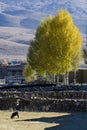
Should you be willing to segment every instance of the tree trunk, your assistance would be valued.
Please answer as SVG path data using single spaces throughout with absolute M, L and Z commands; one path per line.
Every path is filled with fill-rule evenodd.
M 76 71 L 74 71 L 74 86 L 76 83 Z
M 56 83 L 59 87 L 59 76 L 58 74 L 56 78 L 58 79 L 56 79 Z
M 66 84 L 68 87 L 69 83 L 69 73 L 67 71 L 66 76 Z
M 66 75 L 64 75 L 64 85 L 69 85 L 69 73 L 66 73 Z

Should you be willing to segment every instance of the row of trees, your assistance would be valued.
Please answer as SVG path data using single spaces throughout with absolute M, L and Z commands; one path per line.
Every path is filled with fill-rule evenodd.
M 31 43 L 31 44 L 28 51 L 27 60 L 27 64 L 24 70 L 24 76 L 26 77 L 27 81 L 32 79 L 36 73 L 38 73 L 43 76 L 47 75 L 45 74 L 60 75 L 67 75 L 68 73 L 68 72 L 72 71 L 76 72 L 78 68 L 80 59 L 81 58 L 82 44 L 82 38 L 78 29 L 73 22 L 72 18 L 68 11 L 64 10 L 59 10 L 58 14 L 55 16 L 50 16 L 42 21 L 38 27 L 36 31 L 35 38 Z

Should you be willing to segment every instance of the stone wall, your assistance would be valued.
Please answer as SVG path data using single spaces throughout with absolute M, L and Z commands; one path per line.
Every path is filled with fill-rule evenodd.
M 53 110 L 53 112 L 62 111 L 87 111 L 87 92 L 85 91 L 67 91 L 51 92 L 13 92 L 1 91 L 0 94 L 0 109 L 3 110 L 10 110 L 14 109 L 12 110 L 29 111 L 48 111 L 52 112 Z

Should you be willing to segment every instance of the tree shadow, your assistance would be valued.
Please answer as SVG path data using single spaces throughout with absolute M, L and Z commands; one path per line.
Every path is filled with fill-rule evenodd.
M 55 117 L 44 117 L 31 119 L 19 120 L 20 121 L 28 121 L 41 122 L 50 123 L 54 123 L 58 124 L 58 125 L 51 127 L 46 128 L 43 130 L 87 130 L 87 112 L 79 112 L 75 113 L 72 113 L 68 115 L 61 116 Z

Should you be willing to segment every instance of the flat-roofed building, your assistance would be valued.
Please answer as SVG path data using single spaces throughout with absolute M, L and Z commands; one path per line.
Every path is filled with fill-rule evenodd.
M 17 65 L 6 65 L 8 66 L 1 65 L 0 68 L 0 79 L 5 79 L 5 82 L 8 83 L 21 83 L 25 81 L 25 79 L 23 75 L 23 71 L 25 64 L 19 64 Z

